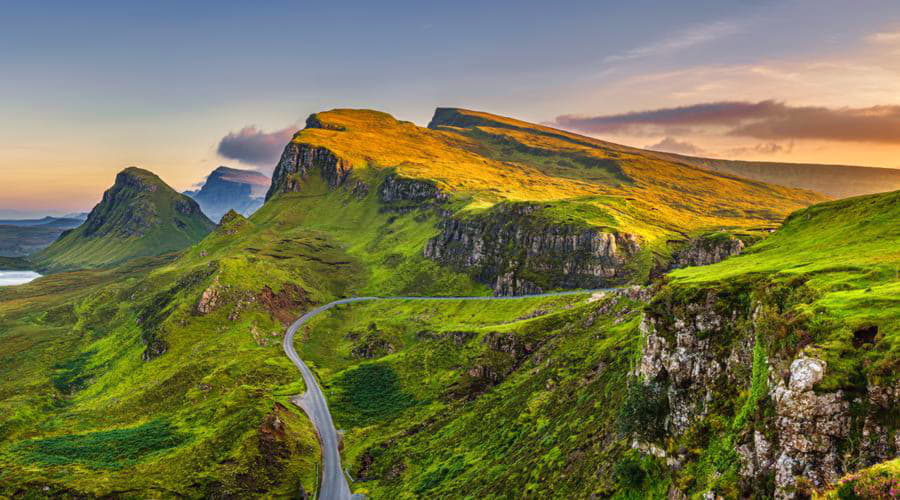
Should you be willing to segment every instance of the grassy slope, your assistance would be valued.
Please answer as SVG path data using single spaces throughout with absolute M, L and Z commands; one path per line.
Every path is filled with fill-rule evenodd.
M 834 319 L 842 326 L 829 329 L 831 333 L 816 342 L 811 352 L 829 361 L 829 376 L 823 387 L 845 385 L 854 372 L 861 369 L 868 378 L 896 380 L 900 347 L 900 224 L 900 191 L 889 193 L 846 199 L 814 206 L 791 215 L 781 229 L 741 255 L 711 266 L 677 270 L 670 274 L 675 287 L 711 287 L 723 282 L 759 279 L 781 282 L 801 282 L 811 291 L 814 299 L 797 310 L 798 316 Z M 876 325 L 880 338 L 878 348 L 865 354 L 851 347 L 854 330 Z
M 495 115 L 464 110 L 438 110 L 432 129 L 397 120 L 385 113 L 363 110 L 334 110 L 314 115 L 324 128 L 307 128 L 297 133 L 292 142 L 327 148 L 353 166 L 356 172 L 393 170 L 405 177 L 431 180 L 453 196 L 459 216 L 478 214 L 500 202 L 536 202 L 542 204 L 539 216 L 559 222 L 639 235 L 646 251 L 640 259 L 644 277 L 649 271 L 653 252 L 665 257 L 670 250 L 666 242 L 712 231 L 769 229 L 794 210 L 826 199 L 811 192 L 760 183 L 660 159 L 654 154 Z
M 616 420 L 628 372 L 638 352 L 640 337 L 637 327 L 640 318 L 634 304 L 624 299 L 608 315 L 596 312 L 602 302 L 587 304 L 584 296 L 547 299 L 524 299 L 500 302 L 419 302 L 397 301 L 344 306 L 313 322 L 298 341 L 301 356 L 311 361 L 325 384 L 338 427 L 345 429 L 345 457 L 356 482 L 353 490 L 378 498 L 456 497 L 513 498 L 526 496 L 582 498 L 595 494 L 618 495 L 665 494 L 667 483 L 659 477 L 660 465 L 649 460 L 640 465 L 659 480 L 641 494 L 639 489 L 652 484 L 624 484 L 614 469 L 626 454 L 627 443 L 616 435 Z M 488 348 L 483 338 L 496 334 L 512 336 L 536 351 L 517 362 L 514 356 Z M 398 351 L 372 360 L 356 359 L 350 352 L 361 343 L 372 341 L 368 334 L 392 341 Z M 474 367 L 487 367 L 497 373 L 511 372 L 492 388 L 470 374 Z M 470 340 L 458 343 L 445 335 L 465 331 Z
M 279 403 L 290 408 L 286 397 L 303 391 L 295 370 L 279 349 L 283 324 L 313 305 L 348 295 L 415 293 L 487 294 L 486 288 L 421 258 L 421 247 L 434 230 L 434 215 L 381 213 L 375 192 L 360 202 L 344 191 L 328 192 L 316 177 L 303 193 L 287 195 L 270 202 L 249 221 L 239 216 L 229 218 L 215 232 L 171 262 L 155 261 L 103 270 L 51 275 L 26 286 L 0 291 L 3 312 L 0 327 L 0 362 L 4 372 L 23 374 L 0 387 L 0 437 L 0 455 L 6 475 L 0 475 L 0 490 L 31 482 L 93 494 L 167 487 L 180 494 L 199 494 L 297 491 L 297 480 L 309 491 L 315 486 L 316 443 L 307 420 L 290 417 L 298 451 L 272 472 L 256 463 L 264 456 L 255 444 L 261 420 Z M 111 429 L 142 436 L 136 441 L 164 448 L 114 450 L 120 467 L 108 469 L 100 445 L 121 438 L 103 433 Z M 218 305 L 210 315 L 197 315 L 196 305 L 206 287 L 218 291 Z M 147 339 L 160 338 L 168 344 L 167 353 L 149 362 L 141 360 Z M 84 437 L 77 449 L 55 457 L 53 450 L 70 445 L 60 437 L 73 434 Z
M 181 250 L 203 238 L 215 226 L 197 208 L 197 213 L 187 215 L 176 210 L 176 204 L 181 203 L 195 204 L 189 198 L 175 191 L 155 175 L 145 170 L 130 167 L 118 175 L 127 175 L 137 180 L 147 187 L 137 189 L 133 186 L 113 186 L 110 191 L 118 191 L 121 201 L 114 203 L 102 202 L 92 211 L 88 222 L 66 233 L 48 248 L 34 256 L 33 260 L 42 268 L 55 271 L 113 266 L 135 257 L 159 255 Z M 149 227 L 138 236 L 126 233 L 135 222 L 135 213 L 139 215 Z M 105 222 L 95 234 L 87 234 L 92 218 L 102 218 Z
M 559 299 L 532 299 L 488 303 L 395 301 L 344 306 L 314 320 L 298 338 L 298 351 L 309 361 L 326 386 L 338 426 L 346 430 L 345 458 L 358 482 L 353 487 L 376 498 L 431 496 L 520 497 L 524 495 L 584 497 L 593 493 L 629 497 L 665 494 L 670 480 L 663 464 L 628 451 L 628 444 L 617 432 L 617 417 L 622 410 L 625 381 L 640 348 L 638 305 L 625 301 L 603 315 L 596 312 L 602 303 L 585 304 L 582 297 Z M 819 204 L 792 215 L 783 228 L 742 255 L 712 266 L 673 271 L 662 293 L 690 294 L 689 290 L 734 290 L 741 295 L 761 293 L 783 310 L 779 317 L 788 335 L 812 333 L 807 353 L 828 360 L 829 370 L 819 390 L 856 389 L 868 382 L 890 385 L 897 374 L 898 276 L 900 237 L 897 226 L 900 192 Z M 716 411 L 698 424 L 701 434 L 690 433 L 671 446 L 688 446 L 698 457 L 675 476 L 679 486 L 700 493 L 711 487 L 736 494 L 736 460 L 727 445 L 754 414 L 749 403 L 757 383 L 755 376 L 716 405 Z M 539 348 L 499 384 L 483 393 L 473 389 L 471 368 L 488 365 L 501 372 L 510 366 L 509 356 L 489 349 L 482 339 L 490 332 L 509 332 Z M 760 333 L 760 358 L 792 356 L 799 340 L 777 339 L 778 333 Z M 875 324 L 880 332 L 874 347 L 853 345 L 853 330 Z M 442 333 L 471 331 L 471 339 L 459 346 Z M 369 346 L 376 359 L 360 359 L 360 348 Z M 526 320 L 538 308 L 550 313 Z

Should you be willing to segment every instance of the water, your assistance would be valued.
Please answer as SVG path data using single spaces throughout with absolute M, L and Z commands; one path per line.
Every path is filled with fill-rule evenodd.
M 0 270 L 0 286 L 8 286 L 26 284 L 42 276 L 34 271 L 6 271 Z

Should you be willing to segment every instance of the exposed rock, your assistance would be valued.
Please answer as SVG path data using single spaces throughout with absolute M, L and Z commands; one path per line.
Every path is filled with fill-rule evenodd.
M 898 388 L 869 385 L 867 399 L 856 397 L 856 409 L 851 411 L 851 400 L 843 390 L 819 391 L 816 387 L 827 375 L 828 367 L 825 361 L 806 355 L 801 351 L 788 351 L 787 358 L 766 358 L 768 388 L 754 405 L 761 410 L 747 414 L 749 425 L 734 429 L 734 448 L 739 460 L 740 485 L 744 490 L 784 498 L 804 497 L 810 488 L 821 488 L 837 480 L 847 472 L 895 457 L 898 450 L 896 420 L 886 416 L 896 409 Z M 666 419 L 665 439 L 675 438 L 688 432 L 709 432 L 704 427 L 693 427 L 714 411 L 721 416 L 721 402 L 727 400 L 741 401 L 740 394 L 749 387 L 753 366 L 755 337 L 766 330 L 771 319 L 759 313 L 763 303 L 735 301 L 734 290 L 700 291 L 693 296 L 674 298 L 666 296 L 654 300 L 646 310 L 640 329 L 644 340 L 642 354 L 633 376 L 665 386 L 669 410 Z M 670 465 L 676 470 L 682 460 L 673 459 Z M 606 299 L 596 306 L 600 308 L 613 301 Z M 852 433 L 858 433 L 859 439 L 850 439 Z
M 197 312 L 201 315 L 206 315 L 213 311 L 219 302 L 219 282 L 217 277 L 210 286 L 203 291 L 196 307 Z
M 302 181 L 308 177 L 315 169 L 332 189 L 343 185 L 352 171 L 352 165 L 344 159 L 338 157 L 329 149 L 308 144 L 291 142 L 287 145 L 273 174 L 271 186 L 266 196 L 267 200 L 278 193 L 297 192 L 302 189 Z
M 535 342 L 529 342 L 524 340 L 514 333 L 510 332 L 490 332 L 484 336 L 483 341 L 488 347 L 495 351 L 511 354 L 516 360 L 520 360 L 535 351 L 540 346 Z
M 469 272 L 478 280 L 491 285 L 496 295 L 514 295 L 535 293 L 554 288 L 599 288 L 626 281 L 629 275 L 626 264 L 639 249 L 636 237 L 630 234 L 602 232 L 596 229 L 553 223 L 541 219 L 537 216 L 538 206 L 530 204 L 502 204 L 485 216 L 465 218 L 451 218 L 440 223 L 441 234 L 429 240 L 424 250 L 424 256 L 463 272 Z
M 731 235 L 716 234 L 690 239 L 685 246 L 673 253 L 672 259 L 669 264 L 669 269 L 673 269 L 692 266 L 700 266 L 713 264 L 721 261 L 731 256 L 738 255 L 745 249 L 746 245 L 744 241 Z
M 775 482 L 777 496 L 783 498 L 794 498 L 797 485 L 797 477 L 801 476 L 817 488 L 824 487 L 827 482 L 837 481 L 844 473 L 843 461 L 839 451 L 841 443 L 848 435 L 850 428 L 849 404 L 840 391 L 818 395 L 811 389 L 824 376 L 826 365 L 825 361 L 809 358 L 800 358 L 791 363 L 789 383 L 779 382 L 772 395 L 777 411 L 776 427 L 779 437 L 780 453 L 776 461 Z
M 309 303 L 306 292 L 298 286 L 293 284 L 284 284 L 280 292 L 276 293 L 268 286 L 265 286 L 261 292 L 257 296 L 260 303 L 266 307 L 270 313 L 285 325 L 289 324 L 296 319 L 297 313 L 297 309 L 301 306 Z
M 404 178 L 395 174 L 391 174 L 386 176 L 379 190 L 379 200 L 383 203 L 394 203 L 407 201 L 421 203 L 429 202 L 434 203 L 440 203 L 448 200 L 449 196 L 438 188 L 433 182 L 422 180 Z

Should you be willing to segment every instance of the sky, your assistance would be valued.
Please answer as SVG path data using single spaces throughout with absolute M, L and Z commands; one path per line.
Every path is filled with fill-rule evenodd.
M 178 190 L 188 190 L 219 164 L 270 172 L 284 144 L 310 113 L 339 107 L 378 109 L 425 126 L 437 106 L 465 107 L 551 125 L 629 145 L 703 156 L 756 160 L 850 164 L 900 168 L 900 2 L 890 0 L 666 0 L 383 2 L 234 1 L 49 1 L 0 3 L 0 216 L 89 211 L 122 168 L 133 164 L 153 171 Z

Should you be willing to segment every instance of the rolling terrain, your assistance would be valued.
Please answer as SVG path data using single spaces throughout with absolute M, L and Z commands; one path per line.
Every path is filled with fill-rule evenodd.
M 769 183 L 811 190 L 836 198 L 841 198 L 900 190 L 900 169 L 836 165 L 761 162 L 700 158 L 668 153 L 657 153 L 662 158 L 718 172 L 725 173 Z
M 338 110 L 314 114 L 284 149 L 264 205 L 248 219 L 231 210 L 216 228 L 198 211 L 176 209 L 184 199 L 147 172 L 126 169 L 85 223 L 40 255 L 49 266 L 82 270 L 52 274 L 20 287 L 0 289 L 0 371 L 18 374 L 0 381 L 0 495 L 247 497 L 315 494 L 322 452 L 311 422 L 291 400 L 308 389 L 280 347 L 286 327 L 318 306 L 349 297 L 510 295 L 618 286 L 615 292 L 491 300 L 385 300 L 337 305 L 297 327 L 294 348 L 321 384 L 337 428 L 343 430 L 342 460 L 351 474 L 350 490 L 377 498 L 460 497 L 618 497 L 792 495 L 833 486 L 844 475 L 897 455 L 896 373 L 898 323 L 897 192 L 829 202 L 822 195 L 716 173 L 541 126 L 472 111 L 439 108 L 428 129 L 374 111 Z M 148 220 L 159 221 L 141 236 L 128 233 Z
M 68 218 L 45 217 L 41 219 L 23 220 L 8 220 L 0 221 L 0 256 L 7 257 L 22 257 L 40 251 L 52 243 L 65 231 L 79 226 L 84 220 Z

